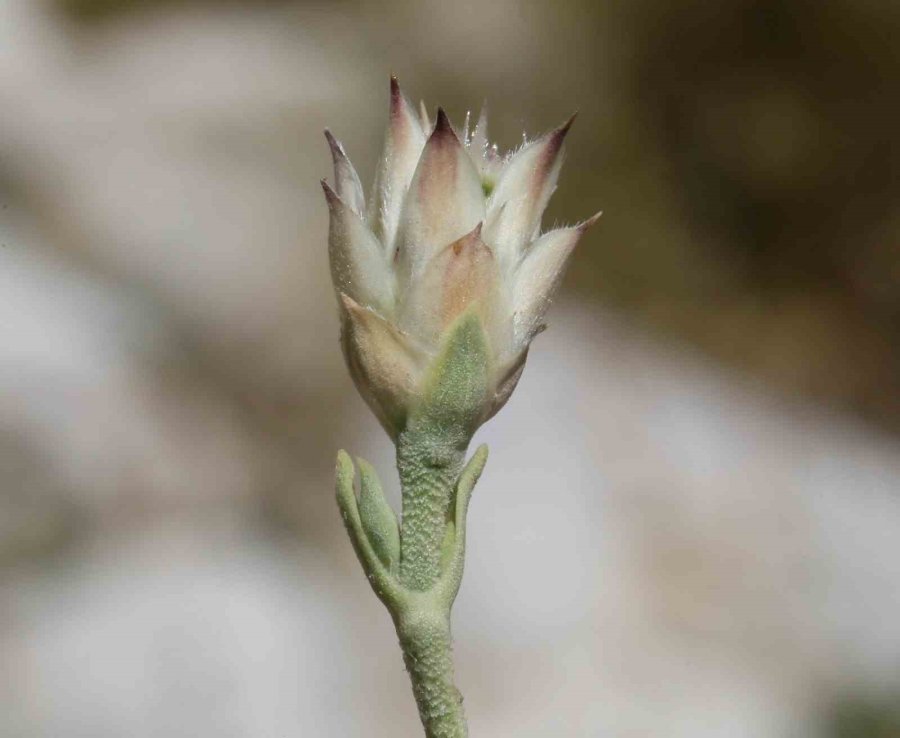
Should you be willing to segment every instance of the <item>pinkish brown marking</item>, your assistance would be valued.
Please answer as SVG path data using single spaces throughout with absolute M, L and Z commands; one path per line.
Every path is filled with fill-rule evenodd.
M 481 223 L 473 231 L 447 246 L 448 256 L 442 280 L 441 322 L 444 329 L 470 305 L 477 300 L 483 300 L 488 297 L 495 275 L 496 266 L 492 252 L 480 239 Z

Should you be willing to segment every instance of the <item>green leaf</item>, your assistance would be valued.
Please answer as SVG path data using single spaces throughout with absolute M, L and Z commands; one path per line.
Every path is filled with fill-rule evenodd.
M 462 428 L 470 437 L 483 418 L 487 405 L 490 369 L 490 354 L 481 318 L 474 307 L 461 315 L 444 334 L 442 350 L 431 366 L 424 387 L 423 397 L 417 413 L 417 420 L 437 430 L 452 431 Z
M 456 541 L 456 530 L 454 520 L 448 521 L 441 547 L 441 555 L 440 559 L 441 571 L 446 571 L 451 561 L 455 551 Z
M 372 466 L 367 462 L 358 458 L 357 462 L 360 473 L 360 485 L 359 512 L 363 529 L 379 559 L 390 570 L 399 562 L 400 548 L 400 537 L 396 515 L 384 496 L 377 474 Z

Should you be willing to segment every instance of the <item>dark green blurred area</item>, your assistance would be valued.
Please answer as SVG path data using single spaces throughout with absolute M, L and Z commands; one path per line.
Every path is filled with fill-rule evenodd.
M 896 40 L 900 26 L 900 4 L 893 2 L 747 0 L 668 2 L 644 0 L 626 3 L 567 3 L 559 7 L 561 22 L 594 23 L 599 31 L 595 64 L 614 63 L 615 88 L 602 82 L 580 100 L 582 125 L 598 125 L 596 136 L 582 129 L 551 214 L 589 213 L 599 201 L 606 213 L 595 242 L 579 253 L 568 284 L 626 313 L 659 335 L 686 340 L 718 359 L 790 394 L 823 400 L 895 429 L 900 428 L 900 210 L 898 206 L 900 105 L 892 102 L 900 76 Z M 178 0 L 149 4 L 135 0 L 56 0 L 75 24 L 97 24 L 135 12 L 177 5 L 289 5 L 271 0 L 194 3 Z M 448 75 L 445 99 L 472 95 Z M 343 3 L 344 10 L 373 9 L 371 2 Z M 573 69 L 591 67 L 591 60 L 572 58 Z M 501 118 L 494 130 L 508 131 Z
M 749 367 L 776 383 L 820 397 L 832 397 L 876 418 L 897 424 L 900 335 L 900 258 L 896 132 L 900 129 L 900 107 L 890 102 L 898 80 L 897 30 L 900 14 L 896 3 L 794 2 L 676 3 L 643 15 L 635 34 L 641 41 L 634 71 L 634 99 L 644 137 L 660 149 L 666 178 L 693 243 L 699 245 L 702 260 L 718 266 L 721 278 L 695 291 L 678 292 L 661 281 L 650 288 L 664 293 L 666 320 L 720 357 Z M 684 284 L 688 276 L 672 272 L 668 285 Z
M 129 12 L 146 11 L 151 4 L 153 11 L 181 6 L 234 7 L 253 5 L 283 5 L 290 4 L 291 0 L 156 0 L 152 4 L 142 0 L 55 0 L 62 11 L 71 21 L 78 23 L 95 23 L 110 20 Z
M 832 735 L 836 738 L 897 738 L 900 734 L 900 701 L 886 701 L 878 702 L 848 699 L 837 706 L 833 713 L 833 724 Z

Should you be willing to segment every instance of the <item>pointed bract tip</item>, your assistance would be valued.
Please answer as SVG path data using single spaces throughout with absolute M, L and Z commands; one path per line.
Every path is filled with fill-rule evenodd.
M 439 107 L 437 111 L 437 117 L 433 136 L 446 136 L 449 135 L 456 137 L 451 124 L 443 108 Z
M 416 119 L 415 113 L 408 100 L 402 91 L 396 77 L 391 75 L 391 88 L 389 108 L 389 117 L 392 125 L 405 129 L 409 117 Z
M 598 211 L 596 214 L 587 219 L 577 226 L 577 229 L 582 233 L 583 233 L 593 226 L 599 220 L 603 213 L 603 211 Z
M 344 292 L 338 290 L 338 297 L 344 310 L 358 321 L 362 320 L 364 322 L 371 319 L 380 320 L 380 315 L 372 307 L 366 304 L 359 302 Z
M 477 224 L 473 230 L 467 233 L 455 241 L 450 246 L 454 254 L 459 255 L 465 249 L 477 247 L 479 244 L 483 245 L 481 234 L 483 226 L 483 220 Z
M 344 292 L 340 291 L 338 294 L 340 300 L 344 307 L 349 310 L 360 306 L 351 297 Z
M 572 115 L 561 125 L 546 135 L 552 142 L 555 147 L 559 147 L 567 135 L 578 113 L 577 112 Z
M 343 155 L 344 153 L 342 145 L 334 136 L 328 128 L 324 129 L 324 134 L 331 150 L 333 154 L 337 153 Z
M 337 203 L 341 201 L 339 197 L 329 184 L 324 178 L 319 181 L 322 187 L 329 207 L 333 207 Z
M 568 132 L 578 115 L 578 111 L 575 111 L 557 130 L 564 135 Z

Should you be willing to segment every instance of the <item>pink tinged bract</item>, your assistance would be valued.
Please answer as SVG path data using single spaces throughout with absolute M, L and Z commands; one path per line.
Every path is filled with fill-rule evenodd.
M 470 231 L 484 219 L 485 207 L 480 178 L 465 149 L 454 132 L 444 111 L 439 109 L 435 128 L 427 142 L 409 188 L 404 206 L 398 243 L 399 275 L 402 285 L 407 286 L 418 277 L 435 254 Z
M 422 373 L 427 357 L 407 335 L 373 311 L 359 304 L 346 294 L 340 294 L 342 324 L 341 342 L 347 365 L 358 390 L 388 433 L 393 437 L 403 428 L 407 412 L 416 398 Z
M 514 261 L 528 243 L 535 238 L 540 228 L 541 218 L 556 185 L 563 158 L 563 146 L 565 138 L 574 120 L 573 116 L 561 126 L 525 146 L 512 157 L 502 170 L 488 204 L 489 217 L 486 226 L 486 238 L 498 252 L 498 256 L 503 262 Z
M 406 192 L 412 179 L 425 143 L 425 136 L 417 114 L 399 88 L 396 78 L 391 77 L 390 118 L 383 153 L 379 163 L 369 204 L 368 222 L 388 253 L 393 254 L 402 207 Z
M 335 184 L 335 191 L 342 201 L 358 215 L 365 218 L 366 214 L 365 200 L 361 183 L 355 169 L 346 154 L 341 143 L 326 128 L 325 135 L 332 153 Z
M 481 223 L 472 231 L 441 249 L 426 265 L 421 276 L 412 283 L 400 313 L 400 326 L 430 345 L 436 345 L 443 333 L 457 317 L 472 306 L 479 313 L 486 331 L 493 325 L 499 305 L 500 277 L 493 254 L 481 238 Z
M 322 185 L 329 208 L 330 219 L 329 236 L 329 257 L 333 282 L 336 290 L 350 296 L 359 303 L 373 308 L 385 315 L 393 313 L 394 295 L 394 278 L 382 246 L 359 216 L 337 194 L 323 179 Z
M 551 231 L 538 238 L 529 248 L 528 252 L 516 271 L 514 280 L 512 301 L 514 313 L 514 338 L 516 345 L 525 347 L 542 327 L 544 316 L 561 281 L 567 261 L 584 232 L 598 220 L 599 213 L 580 225 Z

